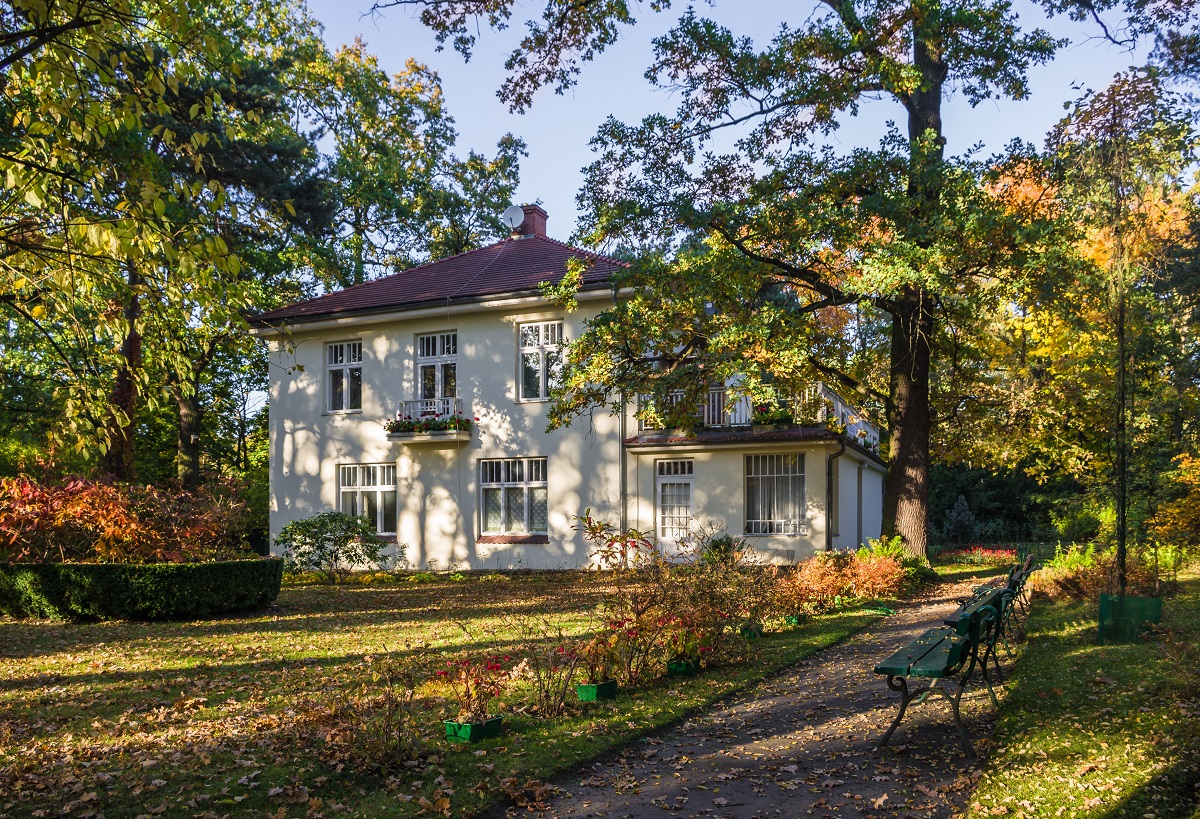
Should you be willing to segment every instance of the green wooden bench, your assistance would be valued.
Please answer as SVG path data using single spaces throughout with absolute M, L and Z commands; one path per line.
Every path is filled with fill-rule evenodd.
M 877 745 L 878 750 L 885 747 L 912 702 L 922 703 L 932 694 L 936 693 L 948 699 L 961 743 L 968 757 L 974 758 L 975 754 L 960 714 L 959 703 L 962 695 L 977 668 L 981 667 L 981 673 L 994 706 L 998 705 L 987 668 L 989 646 L 993 646 L 1000 613 L 996 607 L 981 603 L 961 612 L 954 626 L 943 626 L 930 629 L 874 668 L 876 674 L 886 675 L 888 687 L 901 695 L 899 712 Z M 1002 605 L 1012 598 L 1006 589 L 997 589 L 995 597 Z M 931 684 L 910 689 L 909 679 L 929 679 Z M 940 685 L 944 679 L 955 685 L 953 694 Z

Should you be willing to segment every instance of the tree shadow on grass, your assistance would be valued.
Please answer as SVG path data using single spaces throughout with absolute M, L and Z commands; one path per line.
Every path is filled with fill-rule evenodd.
M 18 659 L 90 650 L 99 643 L 120 644 L 133 648 L 140 642 L 168 639 L 192 640 L 220 636 L 309 632 L 317 634 L 352 630 L 394 623 L 435 623 L 441 621 L 474 621 L 512 612 L 566 614 L 596 607 L 604 596 L 602 587 L 533 590 L 525 583 L 500 591 L 478 584 L 442 584 L 441 588 L 304 587 L 284 590 L 279 600 L 267 609 L 214 620 L 158 622 L 113 621 L 98 623 L 55 623 L 44 621 L 0 620 L 0 657 Z

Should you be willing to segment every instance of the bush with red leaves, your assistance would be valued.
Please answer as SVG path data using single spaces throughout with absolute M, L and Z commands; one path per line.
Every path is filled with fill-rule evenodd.
M 0 560 L 11 562 L 194 562 L 231 558 L 245 553 L 243 538 L 247 523 L 247 511 L 233 483 L 220 483 L 193 491 L 187 491 L 118 484 L 73 477 L 54 483 L 43 483 L 26 476 L 0 479 Z

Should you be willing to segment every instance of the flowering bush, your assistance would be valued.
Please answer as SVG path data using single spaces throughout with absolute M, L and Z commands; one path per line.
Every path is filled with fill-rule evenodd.
M 439 670 L 436 675 L 446 681 L 458 703 L 457 721 L 464 723 L 485 721 L 489 716 L 492 703 L 499 695 L 509 680 L 510 673 L 504 664 L 510 661 L 511 657 L 507 656 L 493 656 L 482 659 L 471 657 L 446 662 L 446 670 Z
M 542 717 L 560 716 L 566 709 L 567 698 L 573 687 L 577 671 L 584 657 L 580 639 L 568 633 L 568 627 L 564 622 L 548 616 L 530 615 L 514 615 L 504 619 L 506 631 L 516 634 L 521 647 L 519 651 L 520 661 L 510 674 L 511 678 L 528 684 L 533 701 L 532 710 Z
M 940 553 L 939 558 L 945 562 L 966 563 L 985 565 L 999 565 L 1015 563 L 1018 558 L 1017 551 L 1013 549 L 974 547 L 967 547 Z
M 222 482 L 191 491 L 119 484 L 74 477 L 53 484 L 21 476 L 0 479 L 0 559 L 16 562 L 191 562 L 234 558 L 247 551 L 243 542 L 249 515 L 234 483 Z
M 470 418 L 457 413 L 449 415 L 434 415 L 413 417 L 409 415 L 388 420 L 383 424 L 387 433 L 418 433 L 440 431 L 470 431 L 479 418 Z
M 328 763 L 339 766 L 350 765 L 356 770 L 367 770 L 387 775 L 421 759 L 427 751 L 421 740 L 422 721 L 416 691 L 420 684 L 410 662 L 387 653 L 380 656 L 365 655 L 359 691 L 337 692 L 317 701 L 302 714 L 310 718 L 323 745 L 319 749 L 319 755 Z
M 600 683 L 612 679 L 616 671 L 617 663 L 613 643 L 613 635 L 607 631 L 603 631 L 594 635 L 592 639 L 583 645 L 580 651 L 581 663 L 585 673 L 585 681 L 592 684 Z

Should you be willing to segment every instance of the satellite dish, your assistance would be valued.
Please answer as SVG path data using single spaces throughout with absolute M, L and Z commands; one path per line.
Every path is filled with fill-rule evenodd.
M 501 218 L 502 222 L 515 232 L 524 221 L 525 217 L 524 211 L 520 206 L 514 205 L 509 207 L 502 213 Z

